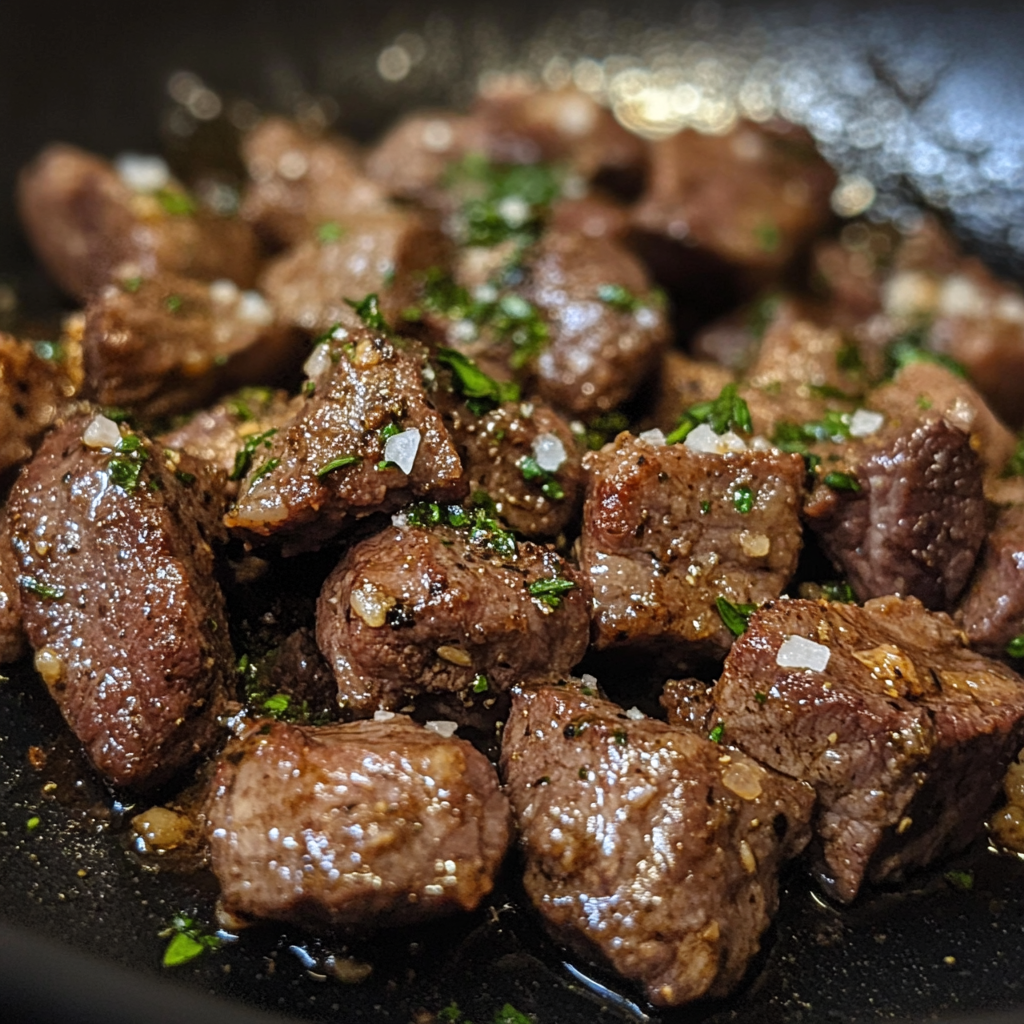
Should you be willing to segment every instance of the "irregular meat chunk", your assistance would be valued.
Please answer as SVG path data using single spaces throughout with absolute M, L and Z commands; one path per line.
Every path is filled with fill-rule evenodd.
M 344 225 L 354 215 L 386 206 L 386 198 L 382 189 L 363 174 L 354 151 L 340 139 L 308 135 L 293 123 L 278 117 L 268 117 L 244 137 L 241 154 L 252 182 L 245 192 L 240 213 L 269 241 L 282 245 L 295 244 L 312 235 L 316 230 Z
M 609 411 L 631 397 L 656 365 L 670 338 L 663 301 L 652 289 L 642 265 L 628 251 L 611 240 L 549 231 L 544 235 L 530 258 L 529 280 L 523 295 L 538 308 L 547 324 L 549 337 L 534 362 L 537 392 L 549 402 L 578 416 Z
M 0 476 L 27 460 L 46 429 L 50 428 L 81 386 L 80 345 L 76 339 L 68 338 L 59 342 L 28 342 L 0 332 Z
M 442 231 L 420 214 L 406 210 L 386 210 L 353 215 L 337 233 L 316 239 L 304 238 L 269 264 L 261 279 L 261 286 L 285 320 L 316 334 L 339 323 L 356 328 L 362 321 L 347 300 L 358 303 L 370 294 L 379 294 L 382 313 L 388 322 L 395 322 L 415 297 L 418 284 L 416 274 L 448 263 L 447 247 Z
M 520 833 L 527 894 L 555 939 L 608 962 L 619 974 L 640 984 L 655 1005 L 677 1005 L 703 997 L 723 997 L 739 983 L 778 904 L 777 875 L 782 862 L 800 852 L 808 841 L 813 792 L 739 754 L 693 734 L 652 719 L 627 717 L 619 707 L 570 686 L 517 689 L 503 737 L 501 768 Z
M 243 917 L 368 927 L 405 924 L 476 907 L 491 890 L 510 838 L 509 808 L 491 764 L 465 740 L 446 739 L 401 717 L 385 722 L 369 721 L 314 728 L 267 722 L 228 745 L 217 769 L 207 813 L 213 869 L 220 883 L 225 910 Z
M 801 545 L 800 514 L 804 469 L 799 457 L 772 451 L 750 451 L 721 455 L 698 452 L 682 444 L 669 445 L 620 434 L 615 443 L 585 457 L 589 478 L 584 510 L 580 562 L 593 590 L 592 637 L 597 649 L 625 646 L 664 651 L 683 660 L 724 655 L 734 638 L 715 604 L 720 598 L 734 604 L 761 603 L 779 595 L 796 568 Z
M 471 495 L 481 490 L 488 494 L 497 512 L 512 529 L 528 537 L 556 537 L 575 519 L 580 507 L 585 481 L 579 448 L 568 424 L 548 407 L 534 403 L 507 402 L 480 417 L 461 411 L 455 425 L 455 434 L 465 452 L 465 469 Z
M 8 504 L 12 543 L 20 575 L 23 622 L 39 673 L 97 769 L 116 785 L 145 787 L 165 780 L 214 743 L 220 733 L 216 719 L 229 695 L 234 665 L 221 592 L 214 579 L 212 541 L 220 527 L 210 495 L 218 489 L 203 466 L 183 456 L 166 457 L 143 437 L 120 430 L 103 416 L 79 415 L 49 435 L 17 481 Z
M 209 284 L 165 274 L 148 279 L 131 278 L 107 285 L 94 296 L 87 309 L 84 348 L 87 396 L 104 405 L 133 407 L 151 418 L 196 407 L 233 384 L 258 383 L 280 376 L 286 369 L 298 366 L 304 353 L 298 334 L 278 320 L 268 302 L 256 291 L 242 292 L 227 279 Z
M 556 553 L 528 542 L 515 543 L 507 533 L 489 532 L 476 520 L 470 528 L 404 526 L 391 528 L 352 547 L 325 583 L 317 607 L 317 641 L 338 679 L 338 703 L 360 715 L 370 715 L 376 708 L 395 709 L 416 694 L 456 692 L 469 704 L 477 693 L 483 702 L 519 681 L 542 679 L 568 671 L 586 652 L 589 622 L 588 593 L 582 576 Z M 457 515 L 470 516 L 459 506 Z
M 252 443 L 251 462 L 235 507 L 226 516 L 227 526 L 260 536 L 287 535 L 291 551 L 314 549 L 355 518 L 392 511 L 415 499 L 458 500 L 465 492 L 465 480 L 458 453 L 440 414 L 433 408 L 425 381 L 435 379 L 422 350 L 416 343 L 340 326 L 314 350 L 306 365 L 312 387 L 288 425 Z M 390 434 L 399 432 L 403 439 L 395 443 Z
M 159 271 L 207 280 L 226 278 L 246 287 L 254 281 L 258 252 L 255 236 L 247 224 L 236 218 L 220 217 L 197 207 L 193 200 L 174 183 L 153 193 L 136 191 L 121 178 L 110 163 L 71 146 L 54 143 L 21 172 L 17 191 L 20 216 L 36 253 L 55 281 L 67 292 L 83 300 L 109 281 L 118 268 L 124 268 L 127 276 L 151 276 Z
M 14 556 L 10 540 L 10 523 L 4 510 L 0 527 L 0 664 L 17 661 L 27 652 L 28 647 L 22 624 L 20 589 L 18 581 L 18 564 Z
M 676 427 L 682 415 L 692 406 L 699 403 L 714 400 L 733 379 L 733 374 L 722 366 L 713 363 L 697 361 L 672 348 L 663 355 L 656 380 L 653 404 L 641 423 L 644 428 L 657 428 L 668 434 Z
M 815 786 L 818 795 L 816 875 L 827 892 L 845 902 L 854 899 L 864 882 L 889 881 L 967 845 L 979 832 L 1008 765 L 1024 741 L 1024 680 L 1002 665 L 968 649 L 963 636 L 945 615 L 928 613 L 918 601 L 886 597 L 867 602 L 866 606 L 784 599 L 755 613 L 730 652 L 714 692 L 715 714 L 723 724 L 725 738 L 770 767 Z

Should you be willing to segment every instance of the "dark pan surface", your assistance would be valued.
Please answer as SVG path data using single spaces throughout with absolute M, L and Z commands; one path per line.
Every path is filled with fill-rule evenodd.
M 244 1021 L 245 1006 L 310 1020 L 423 1022 L 454 1001 L 469 1021 L 489 1023 L 506 1002 L 543 1024 L 644 1019 L 745 1024 L 799 1021 L 1024 1020 L 1024 864 L 976 849 L 893 893 L 876 893 L 845 912 L 826 906 L 797 873 L 787 879 L 780 913 L 741 991 L 731 1001 L 657 1015 L 582 964 L 569 965 L 522 908 L 512 866 L 486 908 L 465 918 L 371 938 L 318 937 L 268 926 L 248 933 L 235 945 L 169 973 L 158 966 L 165 942 L 157 934 L 176 911 L 212 921 L 215 888 L 207 875 L 156 875 L 140 866 L 126 849 L 126 809 L 89 774 L 31 669 L 20 665 L 0 689 L 0 1005 L 16 1020 Z M 1024 16 L 994 8 L 969 13 L 913 4 L 888 9 L 769 5 L 752 14 L 730 5 L 639 3 L 612 16 L 542 2 L 486 7 L 450 3 L 442 16 L 415 5 L 331 3 L 97 4 L 69 16 L 46 5 L 7 1 L 0 13 L 0 194 L 8 197 L 16 168 L 48 140 L 61 137 L 106 152 L 158 149 L 168 107 L 165 85 L 172 72 L 188 68 L 221 93 L 287 109 L 318 101 L 346 129 L 366 137 L 401 109 L 423 102 L 457 102 L 486 66 L 547 66 L 554 52 L 601 58 L 628 50 L 638 60 L 658 46 L 743 44 L 750 53 L 787 53 L 789 79 L 809 81 L 803 109 L 844 169 L 867 171 L 895 212 L 914 193 L 950 208 L 964 237 L 1012 271 L 1024 239 L 1006 231 L 1018 209 L 1024 122 L 1024 64 L 1019 60 Z M 854 146 L 821 112 L 852 118 L 894 96 L 905 145 Z M 14 278 L 36 305 L 56 301 L 35 276 L 6 198 L 0 201 L 0 278 Z M 436 41 L 441 54 L 396 83 L 384 83 L 376 71 L 378 54 L 408 31 Z M 324 960 L 332 953 L 374 965 L 369 980 L 352 986 L 325 977 Z M 964 892 L 943 878 L 950 869 L 975 871 L 974 887 Z M 199 1000 L 207 992 L 231 1000 L 235 1011 Z M 47 753 L 45 767 L 30 766 L 30 746 Z

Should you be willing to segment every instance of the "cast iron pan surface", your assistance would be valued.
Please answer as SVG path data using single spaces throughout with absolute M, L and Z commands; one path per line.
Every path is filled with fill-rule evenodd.
M 827 904 L 796 869 L 784 877 L 781 909 L 739 991 L 730 1000 L 659 1013 L 614 979 L 564 956 L 524 908 L 513 857 L 488 904 L 474 914 L 377 936 L 313 935 L 268 924 L 251 930 L 225 948 L 171 971 L 161 970 L 162 930 L 175 912 L 212 922 L 216 888 L 209 874 L 154 873 L 129 851 L 127 820 L 161 795 L 137 802 L 109 791 L 91 773 L 30 666 L 19 665 L 0 686 L 0 1003 L 5 1021 L 126 1022 L 392 1021 L 425 1024 L 454 1002 L 466 1021 L 489 1024 L 506 1003 L 539 1024 L 640 1020 L 748 1024 L 799 1021 L 1024 1021 L 1024 862 L 988 853 L 983 843 L 894 891 L 873 892 L 843 911 Z M 628 15 L 526 1 L 504 10 L 455 3 L 436 9 L 352 3 L 82 4 L 72 12 L 6 0 L 0 20 L 0 282 L 14 283 L 30 308 L 59 302 L 33 268 L 8 199 L 16 170 L 49 140 L 63 139 L 106 153 L 156 150 L 182 127 L 182 110 L 170 106 L 165 86 L 173 72 L 187 69 L 225 98 L 246 97 L 266 108 L 310 110 L 365 138 L 411 105 L 464 101 L 483 70 L 521 66 L 558 75 L 586 60 L 642 62 L 665 50 L 695 57 L 731 52 L 734 70 L 768 57 L 771 73 L 789 84 L 776 93 L 779 108 L 811 125 L 842 170 L 871 178 L 883 212 L 902 217 L 908 200 L 923 198 L 945 211 L 967 244 L 1011 272 L 1021 265 L 1020 179 L 1024 162 L 1024 75 L 1018 62 L 1023 15 L 989 6 L 969 13 L 929 6 L 761 6 L 753 13 L 728 4 L 631 3 Z M 328 970 L 331 956 L 373 966 L 360 984 L 343 984 Z M 390 81 L 380 75 L 380 53 L 391 45 L 404 49 L 410 70 Z M 863 118 L 873 110 L 889 125 L 873 142 Z M 970 890 L 953 884 L 966 871 L 974 872 Z

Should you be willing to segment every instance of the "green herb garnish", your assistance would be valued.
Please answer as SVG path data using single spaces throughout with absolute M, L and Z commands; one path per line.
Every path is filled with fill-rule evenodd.
M 742 514 L 749 514 L 753 508 L 755 499 L 755 495 L 751 488 L 744 486 L 738 486 L 734 492 L 734 506 L 737 511 Z
M 177 189 L 163 188 L 155 192 L 154 196 L 164 211 L 173 216 L 192 216 L 198 211 L 195 201 L 185 192 Z
M 251 487 L 264 477 L 274 471 L 280 464 L 280 458 L 270 458 L 254 471 L 249 481 L 249 486 Z
M 37 816 L 31 816 L 26 822 L 26 830 L 30 832 L 35 831 L 41 823 L 41 819 Z
M 46 600 L 58 601 L 64 598 L 65 588 L 59 585 L 52 585 L 43 583 L 32 576 L 24 575 L 18 577 L 18 584 L 24 589 Z
M 779 229 L 776 225 L 766 221 L 755 228 L 755 236 L 759 248 L 766 253 L 772 253 L 778 250 L 782 239 L 781 233 Z
M 973 889 L 974 883 L 974 872 L 969 870 L 951 870 L 944 874 L 945 880 L 955 888 L 964 891 L 969 891 Z
M 190 486 L 195 483 L 196 479 L 195 474 L 185 471 L 179 470 L 175 472 L 175 477 L 185 486 Z
M 845 581 L 827 581 L 820 585 L 823 599 L 839 603 L 856 603 L 856 597 L 849 583 Z
M 485 675 L 480 674 L 476 676 L 472 688 L 473 692 L 478 693 L 482 693 L 487 691 L 489 687 L 488 681 Z
M 1017 442 L 1014 451 L 1009 458 L 1002 471 L 1001 475 L 1004 477 L 1024 476 L 1024 435 Z
M 597 289 L 597 297 L 607 305 L 619 312 L 628 313 L 634 313 L 641 308 L 643 304 L 640 299 L 625 287 L 618 284 L 602 284 Z
M 242 448 L 236 454 L 233 469 L 229 476 L 229 480 L 239 480 L 246 475 L 252 463 L 255 452 L 261 445 L 268 449 L 272 448 L 270 439 L 278 432 L 275 427 L 261 433 L 249 436 L 245 441 Z
M 824 475 L 823 481 L 827 487 L 837 490 L 845 490 L 858 493 L 861 489 L 861 485 L 855 477 L 848 473 L 832 471 Z
M 436 357 L 438 362 L 452 370 L 456 390 L 467 399 L 467 403 L 476 416 L 482 415 L 502 403 L 508 401 L 517 401 L 520 396 L 520 387 L 514 382 L 499 382 L 485 373 L 470 359 L 456 350 L 442 347 L 437 350 Z
M 371 329 L 385 333 L 389 332 L 389 328 L 384 319 L 379 306 L 379 296 L 375 293 L 371 293 L 358 301 L 346 298 L 344 300 L 346 304 L 352 308 L 364 325 Z
M 205 952 L 219 949 L 223 944 L 223 940 L 216 935 L 207 933 L 195 923 L 194 919 L 182 914 L 175 914 L 167 928 L 157 934 L 162 938 L 170 938 L 162 959 L 163 966 L 168 967 L 178 966 L 193 960 Z
M 316 239 L 321 245 L 335 243 L 339 241 L 345 234 L 345 230 L 341 225 L 334 221 L 329 221 L 320 225 L 316 230 Z
M 756 604 L 735 604 L 720 595 L 715 601 L 716 608 L 724 624 L 736 636 L 740 636 L 746 631 L 750 617 L 756 609 Z
M 681 442 L 700 424 L 707 423 L 715 433 L 721 435 L 731 428 L 749 434 L 754 432 L 748 405 L 738 394 L 736 384 L 731 383 L 724 386 L 716 399 L 695 404 L 682 415 L 676 427 L 666 438 L 666 444 L 673 444 Z
M 766 692 L 760 691 L 755 691 L 754 696 L 757 703 L 762 704 L 766 703 L 768 696 Z
M 554 501 L 559 501 L 565 498 L 564 489 L 553 473 L 542 468 L 532 456 L 523 456 L 518 463 L 523 479 L 529 482 L 540 482 L 542 494 Z
M 339 469 L 362 462 L 362 457 L 358 455 L 348 454 L 335 459 L 323 465 L 317 469 L 315 474 L 319 479 Z
M 1013 638 L 1007 645 L 1005 650 L 1008 655 L 1013 658 L 1024 658 L 1024 633 Z
M 946 354 L 935 352 L 925 347 L 927 339 L 927 326 L 918 326 L 895 337 L 886 347 L 885 353 L 888 376 L 892 376 L 903 367 L 916 362 L 929 362 L 941 365 L 959 377 L 967 379 L 968 375 L 964 367 L 958 362 Z
M 276 718 L 286 713 L 290 707 L 292 699 L 290 695 L 283 693 L 277 693 L 263 701 L 262 706 L 263 710 L 270 716 Z
M 165 306 L 168 312 L 172 314 L 178 313 L 181 309 L 184 302 L 179 295 L 171 294 L 165 298 Z
M 717 743 L 721 743 L 725 729 L 725 725 L 723 721 L 719 720 L 709 733 L 707 738 L 712 742 Z
M 489 549 L 505 559 L 514 559 L 518 553 L 514 535 L 497 518 L 494 503 L 484 491 L 476 491 L 472 496 L 472 508 L 461 505 L 446 505 L 434 502 L 419 502 L 408 507 L 404 512 L 406 520 L 410 525 L 421 527 L 444 525 L 457 529 L 469 529 L 469 541 Z
M 537 580 L 527 586 L 527 590 L 530 595 L 551 609 L 557 609 L 561 604 L 563 595 L 577 585 L 572 581 L 556 577 Z
M 122 436 L 117 448 L 108 460 L 108 470 L 111 481 L 129 494 L 137 488 L 144 463 L 148 461 L 150 457 L 139 435 L 129 433 Z
M 144 279 L 140 276 L 136 276 L 125 279 L 120 282 L 122 290 L 128 293 L 133 294 L 137 293 L 141 287 Z
M 598 450 L 620 433 L 629 428 L 629 418 L 618 410 L 596 416 L 586 425 L 574 424 L 572 429 L 577 437 L 589 450 Z

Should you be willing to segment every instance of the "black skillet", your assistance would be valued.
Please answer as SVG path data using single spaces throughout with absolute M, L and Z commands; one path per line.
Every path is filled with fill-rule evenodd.
M 162 928 L 176 911 L 211 921 L 215 890 L 206 875 L 154 875 L 126 852 L 125 808 L 90 775 L 29 668 L 20 665 L 0 687 L 0 1015 L 10 1021 L 265 1022 L 271 1013 L 318 1021 L 423 1021 L 455 1003 L 465 1020 L 490 1023 L 507 1003 L 540 1024 L 643 1019 L 689 1022 L 1024 1020 L 1024 864 L 975 848 L 895 891 L 871 894 L 846 911 L 825 904 L 796 870 L 785 878 L 782 908 L 741 990 L 729 1001 L 658 1014 L 613 979 L 564 957 L 523 909 L 512 866 L 488 905 L 476 914 L 410 931 L 353 939 L 262 927 L 216 953 L 171 971 L 161 970 Z M 7 0 L 0 10 L 0 196 L 9 197 L 16 169 L 47 141 L 62 138 L 106 153 L 159 149 L 162 134 L 185 153 L 165 88 L 173 71 L 190 70 L 224 97 L 248 97 L 263 106 L 326 112 L 344 130 L 368 138 L 400 110 L 419 104 L 463 101 L 486 67 L 547 66 L 558 51 L 579 58 L 686 51 L 697 40 L 746 56 L 785 56 L 773 73 L 810 91 L 789 96 L 849 172 L 866 169 L 895 213 L 916 196 L 953 208 L 952 222 L 972 247 L 1013 271 L 1024 237 L 1005 230 L 1019 214 L 1015 138 L 1024 138 L 1024 72 L 1019 62 L 1024 15 L 988 4 L 965 11 L 928 5 L 674 5 L 642 0 L 605 11 L 549 0 L 487 5 L 450 2 L 439 9 L 360 2 L 220 2 L 54 4 Z M 30 308 L 59 303 L 35 270 L 5 198 L 0 203 L 0 283 L 15 282 Z M 331 954 L 374 966 L 361 984 L 342 984 L 324 966 Z M 389 45 L 404 48 L 410 72 L 389 83 L 378 72 L 378 57 Z M 882 110 L 889 119 L 875 145 L 865 144 L 863 117 Z M 31 746 L 48 755 L 45 767 L 30 766 Z

